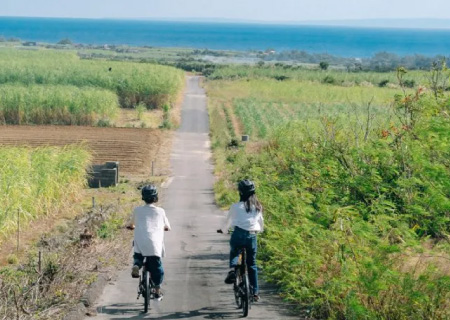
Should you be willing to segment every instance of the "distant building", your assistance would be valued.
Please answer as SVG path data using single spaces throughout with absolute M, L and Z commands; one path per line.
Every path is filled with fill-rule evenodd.
M 37 46 L 37 42 L 27 41 L 29 42 L 23 42 L 22 45 L 25 46 Z

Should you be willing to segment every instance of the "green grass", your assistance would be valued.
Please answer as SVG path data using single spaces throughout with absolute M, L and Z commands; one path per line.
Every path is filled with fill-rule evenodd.
M 87 166 L 90 160 L 90 155 L 85 149 L 79 146 L 68 146 L 63 148 L 53 147 L 32 148 L 22 147 L 0 147 L 0 233 L 6 234 L 17 228 L 17 213 L 20 217 L 20 223 L 24 225 L 36 218 L 46 214 L 69 203 L 79 193 L 86 183 L 85 175 Z
M 80 87 L 94 87 L 106 89 L 116 92 L 122 107 L 133 107 L 141 103 L 146 104 L 148 108 L 156 108 L 168 103 L 173 103 L 184 82 L 184 75 L 182 71 L 171 67 L 141 63 L 97 60 L 82 60 L 73 52 L 61 52 L 46 50 L 29 51 L 9 49 L 0 49 L 0 84 L 11 83 L 21 83 L 27 85 L 36 84 L 69 85 Z
M 79 88 L 72 86 L 50 85 L 11 85 L 0 85 L 0 123 L 7 124 L 52 124 L 75 125 L 96 125 L 102 121 L 110 121 L 115 118 L 119 109 L 118 99 L 116 94 L 108 90 L 96 88 Z
M 256 98 L 260 101 L 282 103 L 310 103 L 317 104 L 356 103 L 363 104 L 373 99 L 374 103 L 380 105 L 388 105 L 392 102 L 392 98 L 395 93 L 399 93 L 400 89 L 395 89 L 372 87 L 345 87 L 334 85 L 330 85 L 307 81 L 278 81 L 271 79 L 247 79 L 249 80 L 221 81 L 211 81 L 207 82 L 209 94 L 216 99 L 241 98 Z
M 266 278 L 282 287 L 285 298 L 298 304 L 314 318 L 345 319 L 450 319 L 450 276 L 447 266 L 450 253 L 445 241 L 450 233 L 449 213 L 450 203 L 450 172 L 448 162 L 450 146 L 449 97 L 441 93 L 436 100 L 431 91 L 415 91 L 362 86 L 346 87 L 303 80 L 277 81 L 267 78 L 207 81 L 209 101 L 212 143 L 215 158 L 217 179 L 215 190 L 217 203 L 225 208 L 238 199 L 234 184 L 241 179 L 250 178 L 256 182 L 258 195 L 264 206 L 266 230 L 262 235 L 259 257 Z M 229 114 L 234 113 L 245 133 L 252 134 L 251 142 L 236 148 L 228 148 L 234 128 L 229 126 Z M 228 113 L 222 110 L 228 106 Z
M 232 105 L 234 111 L 244 130 L 243 134 L 248 134 L 254 139 L 262 139 L 267 137 L 279 127 L 293 120 L 304 122 L 307 126 L 316 126 L 327 121 L 335 121 L 340 118 L 346 118 L 353 128 L 360 128 L 364 123 L 365 114 L 370 104 L 370 111 L 372 116 L 371 127 L 388 127 L 395 122 L 391 106 L 394 94 L 401 93 L 401 90 L 373 87 L 347 87 L 302 81 L 278 81 L 270 79 L 251 79 L 253 80 L 217 81 L 207 81 L 207 88 L 211 104 L 227 104 Z
M 338 85 L 345 86 L 365 86 L 369 85 L 378 86 L 382 81 L 387 80 L 386 85 L 396 86 L 398 84 L 396 72 L 348 72 L 341 70 L 313 70 L 308 68 L 285 66 L 286 67 L 270 65 L 261 67 L 255 66 L 230 65 L 222 68 L 217 68 L 208 78 L 212 80 L 234 80 L 242 78 L 247 79 L 263 79 L 267 78 L 272 79 L 297 80 L 323 83 L 326 77 Z M 411 71 L 405 79 L 414 80 L 417 85 L 427 83 L 426 72 L 418 71 Z

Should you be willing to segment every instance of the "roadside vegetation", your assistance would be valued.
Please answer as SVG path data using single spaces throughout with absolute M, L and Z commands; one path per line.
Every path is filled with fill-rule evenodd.
M 32 148 L 22 147 L 0 147 L 0 234 L 4 236 L 12 231 L 17 229 L 18 219 L 22 226 L 26 226 L 32 220 L 62 208 L 77 197 L 86 184 L 86 170 L 90 160 L 90 154 L 81 146 L 68 146 L 63 148 L 53 147 Z
M 75 306 L 79 305 L 85 291 L 100 279 L 104 286 L 112 273 L 128 263 L 130 247 L 122 245 L 131 241 L 132 233 L 124 230 L 123 226 L 136 202 L 136 189 L 139 185 L 134 174 L 121 176 L 121 184 L 113 188 L 95 190 L 86 188 L 88 167 L 93 158 L 87 145 L 68 145 L 64 147 L 14 147 L 0 144 L 0 319 L 61 319 Z M 75 51 L 59 52 L 45 49 L 31 50 L 6 49 L 0 48 L 0 125 L 48 125 L 131 126 L 162 128 L 172 128 L 171 110 L 175 105 L 184 84 L 184 72 L 175 68 L 147 63 L 81 59 Z M 128 141 L 117 141 L 117 135 L 100 146 L 101 150 L 114 148 L 114 142 L 130 144 L 131 156 L 144 157 L 160 155 L 168 144 L 169 135 L 153 130 L 143 155 L 135 146 L 142 135 L 148 138 L 150 129 Z M 158 176 L 151 178 L 153 183 L 161 183 L 166 167 L 165 154 L 154 164 Z M 64 144 L 62 137 L 47 137 L 37 136 L 30 139 L 37 144 L 49 143 Z M 6 136 L 5 144 L 22 143 L 21 137 Z M 136 166 L 142 172 L 148 168 L 136 165 L 137 158 L 133 158 L 131 170 Z M 131 160 L 127 150 L 116 156 Z M 115 129 L 105 130 L 105 136 L 91 139 L 107 139 L 106 135 Z M 67 39 L 59 45 L 68 47 L 71 42 Z M 124 160 L 122 175 L 128 169 Z M 34 130 L 30 127 L 21 127 L 28 132 Z
M 448 319 L 450 315 L 450 215 L 450 166 L 448 162 L 450 146 L 450 99 L 447 91 L 449 75 L 445 65 L 434 65 L 432 73 L 422 74 L 422 79 L 402 68 L 389 76 L 398 81 L 394 88 L 342 88 L 341 83 L 325 84 L 300 76 L 289 81 L 274 81 L 271 76 L 240 76 L 231 81 L 211 80 L 206 83 L 209 96 L 211 131 L 218 178 L 215 188 L 217 202 L 225 208 L 236 200 L 234 188 L 238 179 L 249 178 L 256 182 L 259 196 L 265 208 L 267 230 L 262 236 L 262 251 L 260 256 L 266 278 L 280 285 L 286 299 L 293 301 L 312 317 L 336 319 Z M 377 82 L 387 74 L 367 74 L 359 81 Z M 237 138 L 241 134 L 250 134 L 252 143 L 242 144 Z M 416 88 L 407 88 L 405 80 L 416 79 Z M 284 75 L 291 78 L 293 70 L 286 69 Z M 321 79 L 324 73 L 318 69 L 316 77 Z M 252 68 L 242 67 L 243 75 Z M 344 94 L 339 93 L 344 89 L 350 89 Z
M 116 271 L 129 264 L 130 247 L 123 243 L 131 243 L 133 234 L 123 228 L 137 199 L 134 184 L 125 184 L 115 188 L 93 191 L 88 195 L 95 196 L 96 204 L 93 208 L 89 197 L 71 205 L 67 210 L 72 212 L 72 218 L 61 221 L 48 231 L 35 237 L 35 241 L 27 246 L 25 252 L 23 244 L 19 253 L 14 252 L 8 256 L 8 265 L 0 266 L 0 312 L 2 319 L 42 320 L 53 319 L 63 319 L 73 310 L 78 310 L 77 315 L 96 314 L 93 304 L 98 294 L 87 293 L 92 286 L 105 286 Z M 82 301 L 87 309 L 79 307 Z

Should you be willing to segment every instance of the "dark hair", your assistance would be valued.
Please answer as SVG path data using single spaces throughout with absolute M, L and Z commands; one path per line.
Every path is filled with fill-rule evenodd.
M 262 210 L 262 206 L 258 199 L 257 198 L 256 194 L 254 192 L 250 194 L 245 194 L 245 195 L 241 193 L 240 196 L 240 201 L 243 202 L 244 202 L 247 213 L 249 213 L 251 210 L 252 206 L 254 206 L 257 212 L 261 212 Z
M 154 197 L 148 198 L 143 198 L 142 200 L 147 204 L 152 204 L 158 202 L 159 198 L 158 200 L 158 196 Z

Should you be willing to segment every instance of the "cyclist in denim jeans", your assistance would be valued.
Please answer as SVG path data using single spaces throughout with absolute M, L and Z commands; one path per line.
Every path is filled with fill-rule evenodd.
M 239 251 L 239 247 L 245 246 L 247 253 L 247 261 L 250 283 L 253 287 L 254 301 L 258 301 L 259 297 L 258 277 L 256 261 L 257 247 L 257 233 L 262 232 L 264 228 L 264 222 L 262 213 L 263 209 L 255 194 L 255 186 L 253 182 L 249 180 L 243 180 L 239 182 L 238 187 L 240 197 L 240 201 L 232 205 L 228 213 L 225 225 L 219 232 L 233 228 L 233 232 L 230 241 L 230 270 L 225 280 L 226 284 L 233 284 L 236 278 L 234 269 L 238 261 Z
M 141 189 L 142 199 L 146 204 L 135 208 L 129 225 L 129 229 L 134 229 L 134 262 L 131 274 L 133 278 L 139 278 L 139 269 L 143 266 L 144 258 L 147 257 L 147 265 L 151 274 L 152 279 L 155 284 L 155 298 L 161 300 L 163 296 L 160 287 L 163 280 L 164 274 L 161 258 L 165 256 L 164 237 L 164 231 L 169 231 L 171 228 L 163 208 L 155 206 L 154 203 L 158 202 L 158 192 L 156 187 L 152 185 L 146 185 Z

